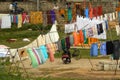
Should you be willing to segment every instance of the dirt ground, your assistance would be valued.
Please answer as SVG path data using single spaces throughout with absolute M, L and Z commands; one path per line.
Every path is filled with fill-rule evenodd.
M 69 64 L 63 64 L 62 60 L 60 58 L 56 58 L 54 62 L 50 62 L 48 58 L 47 62 L 41 65 L 40 64 L 38 68 L 32 68 L 30 64 L 30 60 L 28 59 L 24 61 L 23 62 L 24 65 L 26 69 L 29 74 L 35 77 L 58 77 L 71 78 L 76 80 L 76 78 L 78 78 L 88 80 L 120 80 L 120 71 L 117 71 L 115 76 L 114 72 L 115 74 L 115 71 L 101 71 L 96 69 L 96 65 L 101 61 L 104 59 L 81 59 L 77 60 L 76 60 L 72 58 L 72 62 Z M 103 60 L 106 61 L 110 61 L 109 59 L 105 59 Z

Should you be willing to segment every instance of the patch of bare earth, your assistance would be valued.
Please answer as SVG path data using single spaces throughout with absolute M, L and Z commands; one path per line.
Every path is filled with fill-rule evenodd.
M 62 60 L 60 59 L 55 59 L 55 61 L 54 62 L 50 62 L 48 59 L 47 62 L 45 64 L 41 64 L 38 68 L 32 68 L 30 64 L 30 60 L 27 60 L 23 61 L 23 63 L 26 69 L 30 76 L 39 77 L 59 77 L 77 79 L 77 78 L 80 79 L 95 80 L 119 80 L 120 78 L 120 71 L 117 71 L 115 76 L 114 72 L 115 74 L 115 71 L 102 71 L 96 70 L 96 63 L 97 65 L 100 60 L 101 62 L 101 59 L 90 59 L 92 60 L 86 59 L 80 59 L 78 60 L 72 59 L 72 62 L 69 64 L 63 64 Z M 106 59 L 104 60 L 108 60 L 110 59 Z

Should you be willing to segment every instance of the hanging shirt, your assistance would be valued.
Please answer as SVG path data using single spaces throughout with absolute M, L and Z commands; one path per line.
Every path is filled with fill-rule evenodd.
M 120 41 L 118 40 L 114 40 L 113 43 L 113 59 L 115 60 L 119 60 L 120 58 Z
M 94 17 L 97 17 L 98 16 L 97 12 L 97 8 L 95 6 L 93 9 L 93 13 Z
M 59 36 L 56 25 L 57 24 L 53 24 L 51 30 L 50 29 L 49 34 L 51 41 L 52 42 L 57 42 L 59 40 Z
M 73 34 L 74 42 L 74 46 L 75 46 L 79 45 L 80 41 L 80 37 L 78 33 L 74 31 Z
M 89 18 L 89 9 L 87 7 L 85 10 L 85 17 L 88 18 Z
M 17 25 L 18 28 L 22 27 L 22 15 L 20 13 L 18 16 L 18 27 Z
M 70 40 L 69 36 L 65 38 L 66 44 L 66 48 L 69 49 L 70 49 Z
M 88 28 L 87 31 L 87 37 L 92 37 L 93 35 L 93 29 L 92 28 Z
M 66 39 L 63 39 L 61 40 L 62 50 L 65 50 L 66 49 L 65 40 Z
M 89 11 L 89 18 L 92 19 L 93 17 L 93 8 L 90 8 Z
M 47 11 L 47 24 L 51 25 L 52 23 L 53 25 L 51 18 L 50 11 Z
M 39 65 L 36 57 L 33 51 L 32 52 L 32 48 L 28 48 L 27 51 L 31 60 L 32 66 L 34 68 L 38 67 L 38 65 Z
M 68 8 L 68 21 L 71 21 L 72 19 L 72 9 L 70 8 Z
M 35 48 L 32 48 L 32 50 L 36 58 L 39 65 L 41 64 L 41 59 Z
M 45 45 L 43 45 L 39 47 L 41 50 L 41 51 L 44 55 L 46 60 L 48 59 L 47 49 Z
M 118 17 L 118 11 L 116 11 L 115 14 L 116 20 Z
M 102 55 L 106 55 L 107 51 L 106 50 L 106 42 L 102 42 L 104 43 L 101 43 L 100 48 L 100 54 Z
M 65 24 L 65 33 L 70 33 L 74 31 L 74 27 L 75 23 L 70 23 L 72 24 Z
M 83 31 L 82 29 L 84 40 L 84 44 L 87 40 L 87 34 L 85 28 Z
M 113 17 L 112 13 L 109 13 L 110 22 L 111 21 L 113 21 Z
M 112 13 L 113 19 L 114 21 L 115 19 L 115 12 Z
M 11 28 L 11 19 L 10 15 L 5 15 L 1 17 L 1 25 L 0 25 L 2 29 L 9 28 Z
M 97 31 L 99 36 L 102 32 L 103 34 L 103 28 L 102 24 L 98 24 L 97 27 Z
M 97 7 L 98 11 L 98 16 L 102 15 L 102 6 L 99 6 Z
M 35 48 L 39 55 L 41 60 L 41 64 L 45 63 L 46 61 L 46 59 L 44 53 L 42 53 L 40 46 L 39 48 Z
M 50 45 L 51 44 L 47 44 L 46 46 L 48 50 L 49 56 L 50 61 L 53 62 L 54 60 L 54 52 Z
M 98 45 L 99 44 L 95 43 L 91 45 L 90 54 L 90 56 L 98 56 Z
M 84 36 L 82 30 L 79 31 L 80 39 L 80 43 L 84 43 Z
M 73 46 L 74 42 L 73 35 L 71 35 L 69 36 L 70 40 L 70 45 Z
M 120 34 L 120 26 L 118 25 L 116 25 L 116 31 L 118 37 Z
M 112 41 L 107 41 L 106 43 L 106 47 L 107 55 L 112 54 L 113 54 L 113 45 Z
M 51 20 L 53 24 L 54 24 L 54 23 L 56 19 L 56 15 L 54 10 L 51 10 L 50 12 L 51 16 Z
M 108 30 L 109 26 L 108 27 L 108 22 L 109 21 L 105 20 L 106 30 Z

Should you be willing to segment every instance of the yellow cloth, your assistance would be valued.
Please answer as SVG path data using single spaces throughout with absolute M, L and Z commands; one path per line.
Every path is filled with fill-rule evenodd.
M 43 23 L 43 19 L 42 12 L 31 12 L 30 15 L 30 23 L 35 24 L 39 24 Z
M 17 24 L 18 28 L 22 27 L 22 15 L 20 13 L 18 16 L 18 26 Z

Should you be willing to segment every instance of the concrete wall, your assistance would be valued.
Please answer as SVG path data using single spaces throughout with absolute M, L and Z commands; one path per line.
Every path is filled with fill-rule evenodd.
M 100 5 L 104 6 L 103 7 L 103 12 L 106 13 L 110 12 L 115 11 L 116 3 L 116 1 L 110 0 L 93 0 L 92 3 L 93 7 Z M 32 11 L 36 11 L 37 10 L 37 6 L 36 2 L 18 2 L 18 7 L 19 7 L 26 9 L 24 10 L 28 12 Z M 45 2 L 43 3 L 44 2 L 40 3 L 40 9 L 38 10 L 48 10 L 53 8 L 54 4 L 55 3 L 51 3 Z M 0 9 L 0 14 L 1 12 L 8 13 L 9 11 L 9 6 L 10 2 L 0 2 L 0 6 L 1 4 Z M 65 7 L 65 3 L 56 3 L 60 6 L 58 7 Z M 81 0 L 80 2 L 82 2 Z
M 36 11 L 37 10 L 37 6 L 36 3 L 30 2 L 18 2 L 18 7 L 24 8 L 24 10 L 28 12 L 31 11 Z M 9 11 L 9 4 L 12 2 L 0 2 L 0 13 L 8 13 Z

